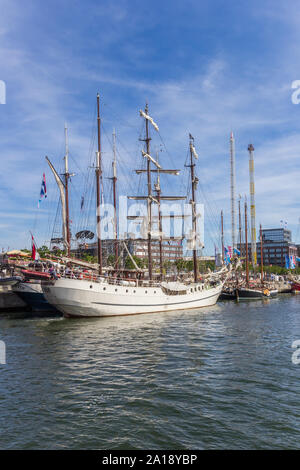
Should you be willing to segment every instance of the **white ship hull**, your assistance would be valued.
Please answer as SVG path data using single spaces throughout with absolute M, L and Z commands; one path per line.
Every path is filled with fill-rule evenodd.
M 222 282 L 214 287 L 204 287 L 203 284 L 192 284 L 186 287 L 186 293 L 174 294 L 168 295 L 162 287 L 144 287 L 128 285 L 116 285 L 105 282 L 96 282 L 73 279 L 61 278 L 52 283 L 46 282 L 42 283 L 43 292 L 48 302 L 59 310 L 67 317 L 105 317 L 160 312 L 165 312 L 177 310 L 195 309 L 214 305 L 217 301 L 222 289 Z

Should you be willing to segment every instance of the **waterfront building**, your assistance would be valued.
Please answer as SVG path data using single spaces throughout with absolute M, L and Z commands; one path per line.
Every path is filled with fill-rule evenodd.
M 263 247 L 263 264 L 266 266 L 273 265 L 285 267 L 286 261 L 286 256 L 297 256 L 297 246 L 292 241 L 292 233 L 290 230 L 283 228 L 277 228 L 273 229 L 262 229 Z M 260 241 L 257 242 L 257 260 L 258 264 L 261 264 L 261 256 Z M 238 248 L 242 253 L 244 257 L 246 249 L 243 242 L 242 245 L 238 245 Z M 251 260 L 251 246 L 249 243 L 248 250 L 248 259 Z
M 128 254 L 124 247 L 124 241 L 126 244 L 130 254 L 142 259 L 147 258 L 148 248 L 148 240 L 144 239 L 131 239 L 123 241 L 118 240 L 119 249 L 118 250 L 124 262 Z M 163 261 L 167 260 L 173 262 L 179 259 L 183 258 L 183 250 L 182 239 L 174 239 L 170 238 L 168 239 L 164 239 L 162 243 L 162 249 Z M 116 241 L 113 239 L 102 240 L 102 251 L 103 259 L 106 263 L 109 255 L 114 255 L 114 249 Z M 159 264 L 160 255 L 159 240 L 152 239 L 151 244 L 153 262 Z M 96 257 L 97 253 L 97 243 L 89 243 L 81 246 L 80 253 L 86 253 Z
M 183 252 L 182 239 L 174 239 L 171 238 L 162 240 L 162 250 L 163 260 L 167 260 L 173 262 L 179 259 L 183 258 Z M 140 258 L 146 258 L 147 256 L 148 244 L 147 246 L 148 240 L 140 239 L 132 239 L 128 241 L 128 248 L 131 254 L 136 256 Z M 159 240 L 152 239 L 151 244 L 153 261 L 158 264 L 160 257 L 160 253 Z

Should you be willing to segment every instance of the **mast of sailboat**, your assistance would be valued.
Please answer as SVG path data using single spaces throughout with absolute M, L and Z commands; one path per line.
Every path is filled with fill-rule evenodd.
M 69 158 L 68 137 L 68 131 L 66 123 L 65 126 L 65 158 L 64 156 L 65 164 L 65 171 L 64 175 L 65 181 L 65 190 L 66 212 L 66 221 L 67 243 L 67 256 L 70 257 L 71 245 L 70 227 L 69 206 L 69 180 L 70 176 L 69 171 Z
M 249 285 L 249 270 L 248 251 L 248 233 L 247 210 L 247 203 L 245 200 L 245 236 L 246 258 L 246 287 L 250 286 Z
M 148 193 L 147 204 L 148 226 L 148 260 L 149 280 L 152 280 L 152 259 L 151 242 L 152 214 L 152 201 L 151 196 L 152 198 L 151 177 L 151 165 L 150 158 L 147 158 L 147 183 Z M 150 155 L 150 141 L 151 139 L 149 135 L 149 122 L 147 118 L 145 118 L 145 126 L 146 134 L 145 138 L 146 146 L 146 151 L 147 155 Z M 148 115 L 148 103 L 146 103 L 145 110 L 145 114 Z
M 68 245 L 67 239 L 68 239 L 67 233 L 66 212 L 66 200 L 65 185 L 58 173 L 55 169 L 48 157 L 46 155 L 46 160 L 54 176 L 56 182 L 58 186 L 60 194 L 62 213 L 62 228 L 63 242 L 65 247 L 69 246 Z
M 240 255 L 242 258 L 242 232 L 241 215 L 241 211 L 240 200 L 240 196 L 238 202 L 239 218 L 239 245 Z
M 116 151 L 116 133 L 114 128 L 113 135 L 113 164 L 112 162 L 113 170 L 113 175 L 112 179 L 113 185 L 113 193 L 114 215 L 114 229 L 115 241 L 114 245 L 115 261 L 115 268 L 117 271 L 118 267 L 118 233 L 117 206 L 116 188 L 117 180 L 117 172 Z
M 98 150 L 96 154 L 96 167 L 95 171 L 96 175 L 96 187 L 97 219 L 97 246 L 98 256 L 99 274 L 102 275 L 102 254 L 101 233 L 101 229 L 100 225 L 101 221 L 101 214 L 100 210 L 101 202 L 100 194 L 101 190 L 101 184 L 100 182 L 102 174 L 101 167 L 101 130 L 100 107 L 100 97 L 98 92 L 97 97 L 97 119 L 98 141 Z
M 222 254 L 222 265 L 224 262 L 224 226 L 223 213 L 223 209 L 221 212 L 221 238 Z
M 260 242 L 261 260 L 261 284 L 263 288 L 264 283 L 264 279 L 263 262 L 263 243 L 262 230 L 262 226 L 260 223 Z
M 148 190 L 146 196 L 128 196 L 128 199 L 133 200 L 142 200 L 147 201 L 147 221 L 148 259 L 149 279 L 152 280 L 152 254 L 151 250 L 152 234 L 151 235 L 152 227 L 152 202 L 157 204 L 162 200 L 167 200 L 171 201 L 180 200 L 185 200 L 187 196 L 161 196 L 161 191 L 159 195 L 159 201 L 152 195 L 151 180 L 151 173 L 178 175 L 180 170 L 175 170 L 163 169 L 158 162 L 150 154 L 150 141 L 151 139 L 149 135 L 149 121 L 158 133 L 159 131 L 158 126 L 148 113 L 148 104 L 146 104 L 145 111 L 140 110 L 140 114 L 145 120 L 145 139 L 138 139 L 146 143 L 146 152 L 142 150 L 143 157 L 147 159 L 147 165 L 146 169 L 134 170 L 138 174 L 147 173 L 147 186 Z M 151 164 L 155 165 L 156 169 L 151 168 Z M 133 217 L 129 216 L 126 218 L 130 219 Z M 163 218 L 161 214 L 159 218 Z M 161 222 L 160 224 L 160 232 L 161 230 Z M 162 231 L 159 235 L 162 236 Z
M 194 240 L 193 249 L 193 261 L 194 277 L 194 281 L 197 282 L 198 278 L 197 254 L 196 244 L 197 242 L 197 232 L 196 209 L 195 190 L 196 184 L 195 173 L 194 169 L 195 165 L 193 158 L 195 154 L 194 145 L 194 139 L 191 134 L 189 134 L 190 142 L 190 165 L 191 171 L 192 197 L 191 203 L 192 205 L 192 213 L 193 235 Z
M 159 168 L 157 171 L 157 181 L 155 187 L 156 192 L 157 196 L 158 216 L 158 220 L 159 240 L 159 249 L 160 269 L 160 280 L 164 279 L 163 278 L 163 260 L 162 239 L 162 224 L 161 203 L 161 198 L 160 200 L 161 194 L 160 177 Z M 159 161 L 158 152 L 157 153 L 157 162 Z
M 234 139 L 233 132 L 231 132 L 230 139 L 230 164 L 231 170 L 230 174 L 231 188 L 231 212 L 232 234 L 232 247 L 233 253 L 236 246 L 236 204 L 235 189 L 236 185 L 235 168 L 235 143 Z

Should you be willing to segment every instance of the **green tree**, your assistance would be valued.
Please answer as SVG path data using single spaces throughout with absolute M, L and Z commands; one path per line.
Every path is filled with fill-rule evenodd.
M 129 256 L 126 257 L 125 264 L 125 268 L 135 270 L 136 268 L 132 260 L 132 259 L 135 261 L 136 265 L 141 269 L 145 267 L 145 260 L 134 255 L 132 255 L 132 258 Z
M 184 259 L 180 258 L 181 259 L 177 259 L 174 263 L 176 267 L 178 273 L 179 273 L 185 270 L 186 268 L 186 261 Z

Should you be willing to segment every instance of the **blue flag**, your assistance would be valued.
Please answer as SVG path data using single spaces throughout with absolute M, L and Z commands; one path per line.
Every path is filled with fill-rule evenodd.
M 288 255 L 285 255 L 285 267 L 286 269 L 290 269 L 290 259 Z
M 38 203 L 38 207 L 40 207 L 40 203 L 41 203 L 43 197 L 47 198 L 47 193 L 46 184 L 45 173 L 43 173 L 43 177 L 41 187 L 40 194 L 40 198 Z
M 227 266 L 230 262 L 230 256 L 228 248 L 224 247 L 224 261 Z

